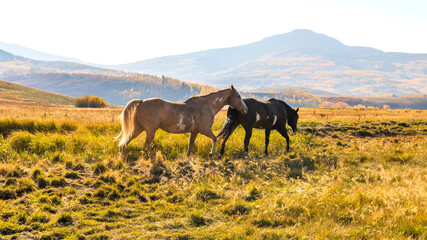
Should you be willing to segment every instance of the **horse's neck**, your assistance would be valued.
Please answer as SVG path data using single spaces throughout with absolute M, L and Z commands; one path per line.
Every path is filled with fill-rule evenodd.
M 290 106 L 285 103 L 284 104 L 286 111 L 288 120 L 290 120 L 294 118 L 295 116 L 295 110 L 290 107 Z
M 224 106 L 228 104 L 229 92 L 228 90 L 224 90 L 226 91 L 221 91 L 213 93 L 210 94 L 206 96 L 206 99 L 208 102 L 207 106 L 211 106 L 213 112 L 215 116 Z

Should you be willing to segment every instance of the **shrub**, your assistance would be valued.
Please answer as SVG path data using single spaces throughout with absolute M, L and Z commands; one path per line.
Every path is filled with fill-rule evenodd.
M 84 107 L 97 108 L 101 108 L 106 106 L 107 104 L 104 99 L 101 98 L 97 96 L 85 95 L 86 96 L 76 98 L 75 101 L 75 106 L 78 107 Z

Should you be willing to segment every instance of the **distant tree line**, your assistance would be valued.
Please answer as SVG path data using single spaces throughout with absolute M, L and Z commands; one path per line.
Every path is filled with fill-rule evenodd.
M 279 99 L 284 101 L 288 104 L 293 107 L 319 107 L 323 101 L 321 99 L 309 93 L 300 90 L 290 89 L 269 89 L 264 93 L 244 93 L 243 95 L 246 97 L 251 97 L 260 100 L 267 100 L 273 98 Z
M 17 76 L 10 76 L 5 78 L 6 81 L 18 83 L 27 82 L 32 87 L 36 87 L 43 90 L 57 93 L 69 96 L 79 97 L 89 93 L 94 96 L 98 96 L 110 104 L 119 105 L 124 105 L 129 101 L 136 98 L 141 99 L 156 97 L 162 98 L 171 101 L 183 101 L 192 96 L 208 93 L 215 90 L 213 87 L 205 85 L 184 82 L 179 80 L 167 77 L 159 77 L 151 75 L 135 73 L 125 73 L 119 76 L 115 75 L 76 73 L 36 73 Z

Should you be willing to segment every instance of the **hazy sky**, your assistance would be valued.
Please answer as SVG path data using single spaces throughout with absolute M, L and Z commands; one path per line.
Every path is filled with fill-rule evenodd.
M 119 64 L 168 55 L 185 53 L 215 48 L 230 47 L 257 41 L 269 36 L 289 32 L 295 29 L 308 29 L 333 37 L 347 45 L 372 47 L 385 51 L 421 53 L 427 53 L 427 0 L 281 0 L 276 1 L 264 0 L 255 1 L 247 0 L 216 0 L 210 1 L 194 0 L 151 0 L 143 1 L 119 0 L 115 1 L 79 0 L 66 1 L 62 0 L 47 1 L 43 0 L 0 0 L 0 42 L 17 44 L 40 51 L 79 59 L 87 62 L 105 64 Z

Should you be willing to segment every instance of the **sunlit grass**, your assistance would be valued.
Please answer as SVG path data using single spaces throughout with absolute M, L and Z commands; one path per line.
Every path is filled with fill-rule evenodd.
M 57 239 L 67 238 L 106 239 L 277 239 L 292 238 L 343 239 L 425 239 L 427 235 L 427 137 L 427 125 L 425 112 L 414 112 L 412 118 L 407 116 L 393 117 L 386 111 L 377 111 L 378 119 L 358 119 L 360 111 L 334 110 L 334 119 L 308 114 L 314 110 L 302 109 L 298 133 L 291 136 L 291 151 L 285 152 L 286 141 L 274 130 L 270 138 L 269 157 L 264 157 L 264 131 L 255 129 L 249 148 L 251 159 L 244 158 L 243 149 L 244 131 L 240 126 L 229 139 L 223 159 L 208 157 L 212 140 L 199 134 L 190 159 L 185 157 L 189 134 L 171 134 L 158 130 L 153 144 L 157 162 L 152 166 L 144 149 L 145 133 L 130 143 L 128 161 L 119 160 L 117 143 L 112 140 L 120 131 L 120 124 L 109 120 L 95 120 L 81 116 L 87 120 L 18 118 L 9 115 L 0 120 L 1 132 L 0 141 L 0 238 Z M 213 127 L 216 134 L 226 117 L 223 111 L 218 115 Z M 87 115 L 100 114 L 100 119 L 105 119 L 104 112 L 95 111 Z M 73 116 L 85 113 L 80 111 Z

